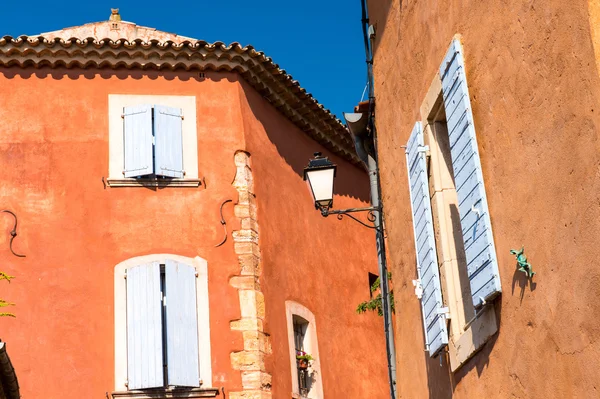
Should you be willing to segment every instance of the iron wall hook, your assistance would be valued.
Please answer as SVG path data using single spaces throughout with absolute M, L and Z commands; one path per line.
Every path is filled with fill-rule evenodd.
M 232 201 L 233 200 L 229 199 L 223 202 L 220 207 L 220 214 L 221 218 L 220 222 L 224 229 L 224 237 L 222 241 L 218 244 L 214 247 L 219 247 L 225 243 L 227 239 L 228 234 L 227 231 L 226 222 L 223 215 L 223 209 L 224 205 Z
M 12 246 L 14 238 L 17 236 L 17 230 L 18 222 L 17 217 L 15 213 L 9 210 L 5 209 L 5 210 L 0 211 L 1 212 L 7 213 L 13 216 L 14 220 L 14 226 L 10 233 L 11 239 L 10 237 L 9 247 L 14 256 L 21 257 L 25 257 L 25 255 L 18 254 L 14 251 Z

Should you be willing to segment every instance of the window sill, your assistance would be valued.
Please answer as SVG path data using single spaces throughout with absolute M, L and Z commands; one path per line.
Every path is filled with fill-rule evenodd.
M 137 390 L 122 392 L 113 392 L 111 395 L 113 399 L 121 398 L 142 399 L 158 399 L 181 398 L 186 398 L 190 399 L 197 398 L 211 398 L 216 397 L 220 394 L 218 388 L 192 388 L 190 389 L 182 388 L 176 389 L 161 389 L 141 390 Z
M 107 181 L 107 186 L 112 187 L 198 187 L 203 183 L 198 179 L 167 179 L 145 178 L 127 178 L 115 179 L 109 178 Z
M 451 371 L 454 372 L 457 370 L 476 354 L 497 331 L 497 326 L 495 312 L 493 307 L 487 307 L 479 317 L 473 321 L 463 333 L 459 337 L 451 336 L 449 342 L 449 352 Z

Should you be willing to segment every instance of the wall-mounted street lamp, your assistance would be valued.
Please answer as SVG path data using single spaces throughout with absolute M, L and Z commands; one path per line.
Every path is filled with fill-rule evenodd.
M 389 285 L 386 259 L 384 231 L 382 222 L 383 210 L 381 205 L 379 176 L 375 151 L 374 134 L 374 127 L 370 126 L 369 119 L 369 113 L 352 113 L 344 115 L 349 130 L 354 140 L 356 152 L 368 171 L 371 191 L 371 206 L 362 208 L 352 208 L 340 210 L 333 210 L 334 180 L 336 173 L 336 165 L 320 153 L 314 153 L 315 158 L 309 160 L 309 164 L 304 170 L 304 180 L 307 181 L 314 201 L 315 208 L 320 211 L 323 217 L 335 214 L 340 220 L 343 216 L 347 216 L 367 227 L 374 229 L 376 233 L 376 238 L 382 305 L 386 343 L 390 389 L 391 398 L 396 398 L 396 387 L 395 350 L 392 324 L 391 319 L 391 305 L 389 301 Z M 367 218 L 372 225 L 366 224 L 350 214 L 356 212 L 367 212 Z
M 304 170 L 304 180 L 307 181 L 309 188 L 314 200 L 315 208 L 321 212 L 322 216 L 326 217 L 333 214 L 341 220 L 343 216 L 347 216 L 367 227 L 375 229 L 375 225 L 369 225 L 349 214 L 359 212 L 368 212 L 367 218 L 369 222 L 374 223 L 375 219 L 373 211 L 380 209 L 375 207 L 352 208 L 340 210 L 332 210 L 333 204 L 334 182 L 336 174 L 337 165 L 333 163 L 319 152 L 314 152 L 314 158 L 309 160 L 309 164 Z

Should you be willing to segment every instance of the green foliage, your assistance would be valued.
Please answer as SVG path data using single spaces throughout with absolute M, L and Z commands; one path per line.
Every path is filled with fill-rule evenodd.
M 305 360 L 309 362 L 314 360 L 314 359 L 310 354 L 303 352 L 301 352 L 305 354 L 296 355 L 296 359 L 301 360 Z
M 5 280 L 9 282 L 15 277 L 11 276 L 5 273 L 0 271 L 0 281 Z M 6 301 L 2 299 L 0 299 L 0 308 L 11 306 L 14 306 L 14 303 L 11 303 Z M 0 317 L 16 317 L 14 314 L 7 312 L 0 312 Z
M 382 301 L 381 295 L 380 291 L 377 295 L 368 301 L 364 301 L 357 306 L 356 311 L 359 315 L 368 311 L 377 311 L 378 316 L 383 316 Z M 380 278 L 378 277 L 375 281 L 370 288 L 371 294 L 380 289 Z M 394 296 L 393 289 L 389 293 L 389 299 L 391 307 L 392 312 L 395 313 Z M 391 274 L 392 273 L 388 272 L 388 281 L 391 281 Z

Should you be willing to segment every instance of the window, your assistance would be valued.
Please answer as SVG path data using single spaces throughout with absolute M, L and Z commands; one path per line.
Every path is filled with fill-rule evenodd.
M 181 109 L 157 105 L 139 105 L 137 106 L 124 107 L 123 113 L 124 125 L 124 165 L 123 176 L 128 177 L 155 176 L 160 177 L 183 178 L 184 174 L 183 166 L 182 117 Z
M 293 301 L 286 301 L 286 317 L 288 325 L 288 342 L 290 350 L 290 360 L 292 383 L 292 398 L 299 398 L 322 399 L 323 394 L 317 337 L 317 332 L 314 315 L 305 307 Z M 310 367 L 306 370 L 302 370 L 299 366 L 296 357 L 299 352 L 310 354 L 314 360 L 310 361 Z
M 427 350 L 435 357 L 448 345 L 451 369 L 455 370 L 473 355 L 497 330 L 494 309 L 488 306 L 501 291 L 498 267 L 474 126 L 460 41 L 456 39 L 452 44 L 421 108 L 421 115 L 426 122 L 416 123 L 406 149 L 417 258 L 417 278 L 414 282 L 416 295 L 421 300 Z
M 115 269 L 115 390 L 123 392 L 150 389 L 197 388 L 211 386 L 211 377 L 206 262 L 199 258 L 192 259 L 171 255 L 136 257 L 117 265 Z
M 113 186 L 137 186 L 141 185 L 162 186 L 190 186 L 195 187 L 199 186 L 198 170 L 195 96 L 149 96 L 127 95 L 109 95 L 109 172 L 108 185 Z
M 293 323 L 293 327 L 295 348 L 296 354 L 302 355 L 307 353 L 308 345 L 305 345 L 307 331 L 309 322 L 296 315 L 292 315 Z M 310 370 L 297 367 L 298 375 L 299 395 L 305 398 L 310 390 L 310 380 L 308 374 Z

